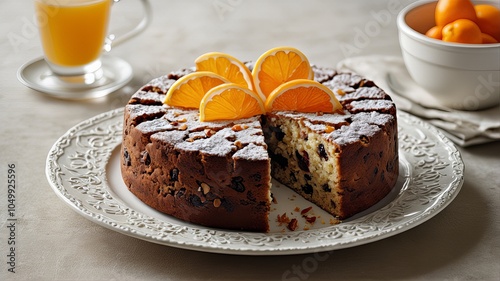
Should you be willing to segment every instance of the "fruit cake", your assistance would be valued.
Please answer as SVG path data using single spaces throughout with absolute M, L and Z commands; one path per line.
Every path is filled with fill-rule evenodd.
M 271 177 L 293 189 L 302 196 L 340 219 L 345 219 L 370 207 L 386 196 L 395 185 L 398 175 L 398 154 L 396 108 L 390 97 L 371 81 L 352 73 L 338 73 L 332 68 L 312 67 L 315 80 L 333 90 L 344 111 L 335 113 L 271 112 L 258 116 L 237 120 L 201 122 L 197 109 L 183 109 L 163 104 L 167 91 L 176 80 L 194 71 L 194 69 L 184 69 L 153 80 L 135 93 L 125 107 L 121 167 L 123 178 L 130 191 L 145 203 L 155 209 L 185 221 L 210 227 L 240 230 L 265 232 L 269 230 L 269 213 L 272 202 Z

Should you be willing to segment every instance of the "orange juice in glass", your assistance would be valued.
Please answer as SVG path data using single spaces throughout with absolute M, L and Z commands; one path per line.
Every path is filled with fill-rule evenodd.
M 93 73 L 100 70 L 101 64 L 99 59 L 102 52 L 107 31 L 112 0 L 35 0 L 35 7 L 43 50 L 45 54 L 45 58 L 53 72 L 59 75 L 68 76 L 79 75 Z M 96 73 L 98 79 L 101 74 Z

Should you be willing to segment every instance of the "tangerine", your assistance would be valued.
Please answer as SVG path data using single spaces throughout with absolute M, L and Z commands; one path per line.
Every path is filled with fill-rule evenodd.
M 443 36 L 442 40 L 447 42 L 464 43 L 477 44 L 481 44 L 483 39 L 482 38 L 482 34 L 480 29 L 477 24 L 470 20 L 466 19 L 460 19 L 448 24 L 444 26 L 442 32 Z
M 475 5 L 474 8 L 476 12 L 477 20 L 475 21 L 483 33 L 490 35 L 496 39 L 496 41 L 500 41 L 500 9 L 499 9 L 491 5 L 482 4 L 484 5 Z
M 482 42 L 483 44 L 487 44 L 498 43 L 498 41 L 492 36 L 488 34 L 484 33 L 482 33 Z
M 440 26 L 435 26 L 433 27 L 427 31 L 425 35 L 431 38 L 437 39 L 440 40 L 442 39 L 442 27 Z
M 444 26 L 459 19 L 468 19 L 472 21 L 476 21 L 477 19 L 476 12 L 473 5 L 470 0 L 439 0 L 436 6 L 435 13 L 435 21 L 437 26 Z

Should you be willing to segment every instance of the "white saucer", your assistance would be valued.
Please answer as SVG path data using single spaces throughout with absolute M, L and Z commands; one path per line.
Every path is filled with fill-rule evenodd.
M 22 83 L 28 87 L 46 94 L 52 97 L 71 100 L 79 100 L 103 97 L 113 92 L 127 84 L 133 78 L 133 71 L 131 66 L 125 61 L 117 57 L 105 56 L 101 57 L 103 73 L 103 77 L 93 84 L 88 85 L 78 84 L 73 85 L 53 82 L 57 79 L 51 71 L 46 61 L 42 58 L 37 58 L 22 65 L 18 71 L 17 76 Z

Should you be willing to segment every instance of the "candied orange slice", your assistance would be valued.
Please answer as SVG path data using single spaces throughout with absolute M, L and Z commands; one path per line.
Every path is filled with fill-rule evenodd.
M 251 117 L 265 113 L 264 104 L 259 96 L 254 92 L 247 88 L 242 87 L 234 83 L 218 85 L 206 93 L 201 101 L 200 106 L 200 121 L 204 122 L 208 121 L 225 120 L 233 120 Z
M 184 76 L 177 80 L 170 88 L 167 93 L 164 103 L 171 106 L 176 106 L 186 108 L 199 108 L 201 100 L 208 91 L 214 87 L 225 83 L 229 83 L 229 81 L 220 75 L 206 71 L 201 71 L 199 72 L 194 72 Z
M 253 79 L 250 71 L 247 66 L 237 59 L 227 54 L 219 52 L 211 52 L 202 55 L 195 60 L 195 63 L 197 71 L 210 71 L 220 75 L 225 78 L 231 82 L 250 89 L 253 90 Z
M 252 72 L 254 82 L 255 90 L 260 96 L 268 97 L 270 93 L 280 85 L 286 82 L 297 79 L 313 79 L 314 75 L 308 60 L 304 54 L 295 48 L 289 47 L 278 47 L 270 50 L 261 55 L 256 62 Z
M 337 112 L 341 112 L 342 106 L 337 99 L 334 94 L 329 88 L 318 82 L 306 79 L 298 79 L 283 84 L 277 87 L 269 96 L 266 101 L 265 106 L 267 112 L 278 111 L 316 112 L 330 113 Z

